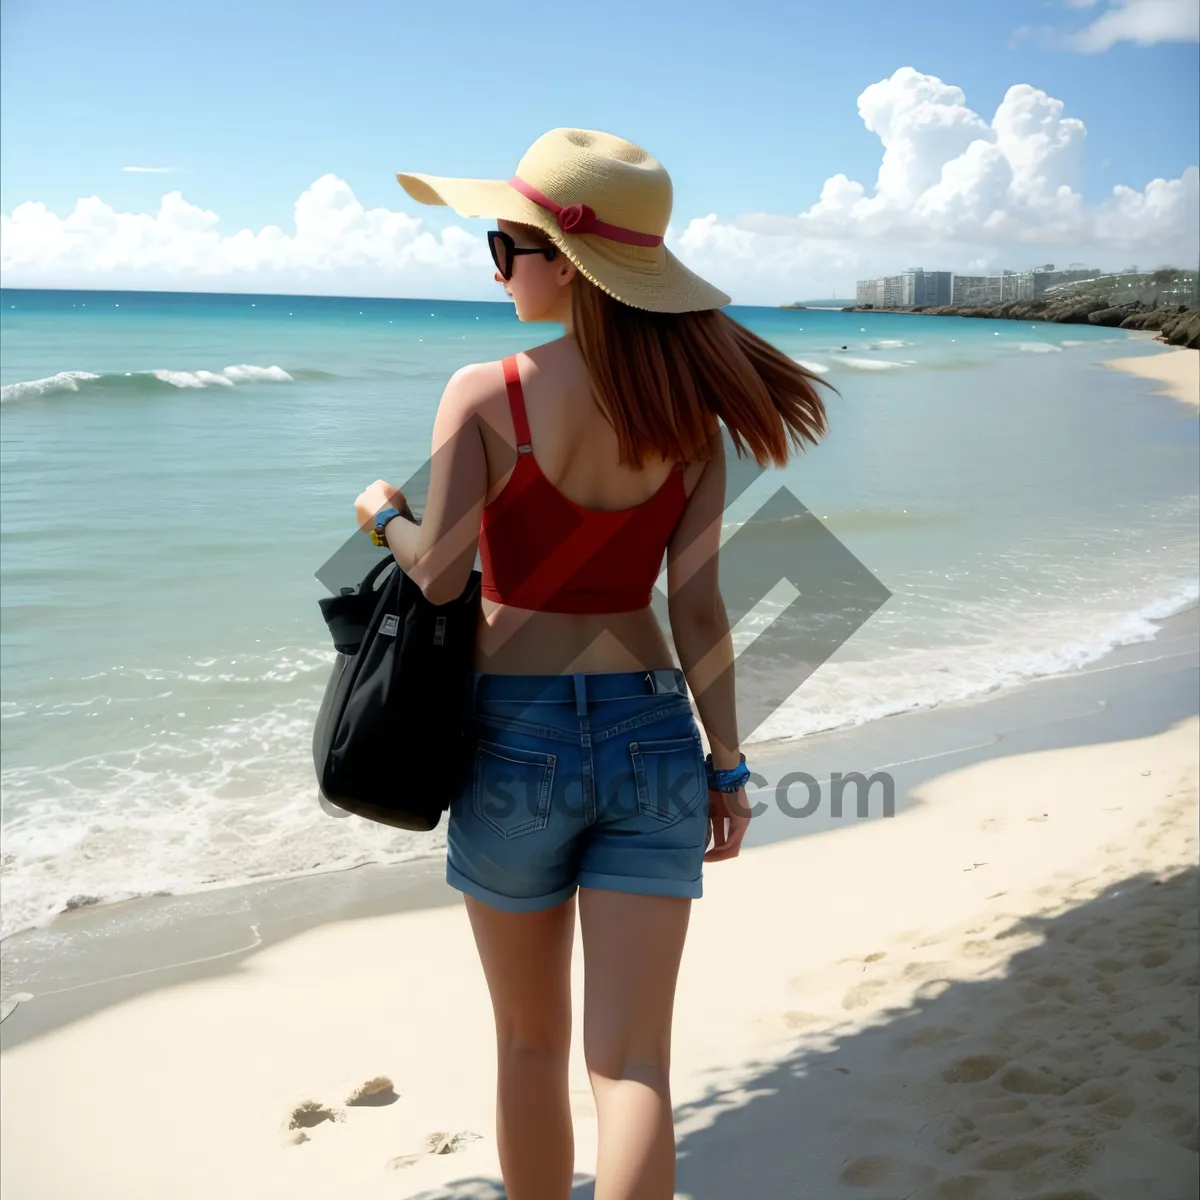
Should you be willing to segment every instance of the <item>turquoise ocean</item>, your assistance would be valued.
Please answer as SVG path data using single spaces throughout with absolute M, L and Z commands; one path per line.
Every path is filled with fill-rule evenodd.
M 349 541 L 369 562 L 376 553 L 354 529 L 353 497 L 377 476 L 401 485 L 427 461 L 436 404 L 449 374 L 464 363 L 497 358 L 561 332 L 518 323 L 509 304 L 266 296 L 3 290 L 0 294 L 0 724 L 3 933 L 43 923 L 66 906 L 415 858 L 441 850 L 445 830 L 422 836 L 328 816 L 318 807 L 310 747 L 312 726 L 334 655 L 316 601 L 327 593 L 315 573 Z M 750 739 L 791 738 L 986 693 L 1089 663 L 1116 645 L 1151 638 L 1154 620 L 1195 604 L 1200 571 L 1197 420 L 1193 411 L 1102 365 L 1107 358 L 1160 351 L 1147 337 L 1091 327 L 829 311 L 734 308 L 731 314 L 831 381 L 829 438 L 783 470 L 765 472 L 726 514 L 731 531 L 783 483 L 892 590 L 891 600 Z M 737 627 L 734 639 L 746 646 L 795 593 L 774 593 Z M 778 554 L 767 529 L 760 553 Z

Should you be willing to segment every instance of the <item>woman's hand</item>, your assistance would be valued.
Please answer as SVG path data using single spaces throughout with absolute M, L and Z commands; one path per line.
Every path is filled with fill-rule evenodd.
M 712 844 L 703 857 L 705 862 L 715 862 L 736 857 L 740 850 L 741 843 L 751 819 L 744 788 L 739 788 L 735 794 L 709 790 L 709 813 Z
M 376 514 L 384 508 L 394 507 L 406 516 L 410 512 L 407 501 L 402 492 L 394 488 L 385 481 L 377 480 L 358 496 L 355 502 L 356 519 L 359 528 L 365 532 L 370 532 L 374 527 Z

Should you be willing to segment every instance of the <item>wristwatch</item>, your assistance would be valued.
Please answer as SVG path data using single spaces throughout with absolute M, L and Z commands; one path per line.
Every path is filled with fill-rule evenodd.
M 376 514 L 374 527 L 370 532 L 371 539 L 374 545 L 384 547 L 388 545 L 384 533 L 387 523 L 393 518 L 403 515 L 400 510 L 394 507 L 386 507 Z

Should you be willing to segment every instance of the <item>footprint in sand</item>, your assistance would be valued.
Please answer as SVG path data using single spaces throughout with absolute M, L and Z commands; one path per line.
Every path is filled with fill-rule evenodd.
M 850 989 L 842 999 L 842 1008 L 850 1010 L 865 1007 L 870 1003 L 875 992 L 886 986 L 882 980 L 868 980 Z
M 344 1112 L 335 1107 L 325 1105 L 313 1100 L 306 1100 L 295 1106 L 290 1114 L 286 1124 L 287 1132 L 295 1134 L 289 1139 L 295 1144 L 301 1144 L 310 1140 L 307 1130 L 326 1122 L 340 1122 L 345 1120 Z
M 961 1036 L 961 1031 L 951 1026 L 944 1027 L 933 1027 L 915 1032 L 902 1038 L 899 1044 L 901 1048 L 930 1046 L 953 1040 Z
M 964 942 L 960 948 L 960 952 L 964 957 L 979 958 L 997 956 L 1004 952 L 1001 948 L 995 945 L 993 941 L 975 939 Z
M 298 1144 L 311 1140 L 307 1130 L 327 1122 L 340 1123 L 346 1120 L 344 1107 L 323 1104 L 314 1100 L 305 1100 L 293 1108 L 287 1120 L 287 1131 L 296 1133 L 291 1142 Z M 385 1076 L 378 1076 L 352 1088 L 344 1104 L 356 1107 L 389 1105 L 400 1098 L 395 1092 L 391 1079 Z
M 455 1134 L 438 1132 L 427 1135 L 425 1139 L 426 1149 L 424 1153 L 410 1154 L 398 1156 L 388 1161 L 387 1167 L 394 1170 L 406 1168 L 426 1159 L 431 1155 L 442 1155 L 460 1152 L 471 1142 L 481 1140 L 482 1136 L 471 1131 L 462 1131 Z
M 392 1080 L 385 1076 L 378 1076 L 371 1079 L 353 1089 L 344 1103 L 348 1106 L 385 1106 L 394 1103 L 399 1099 L 399 1095 L 395 1092 Z
M 1149 1030 L 1136 1032 L 1118 1033 L 1117 1038 L 1125 1044 L 1136 1050 L 1145 1051 L 1151 1051 L 1158 1050 L 1170 1040 L 1169 1035 L 1160 1030 Z
M 1014 1171 L 1022 1169 L 1052 1151 L 1053 1147 L 1018 1143 L 995 1148 L 982 1154 L 977 1161 L 982 1169 L 990 1171 Z
M 1027 1111 L 991 1117 L 987 1120 L 984 1132 L 989 1139 L 998 1139 L 1007 1140 L 1033 1133 L 1047 1125 L 1047 1120 L 1033 1113 Z
M 1061 1095 L 1076 1085 L 1043 1067 L 1035 1071 L 1021 1066 L 1013 1066 L 998 1079 L 999 1086 L 1011 1093 L 1028 1094 Z
M 885 1181 L 891 1184 L 910 1188 L 929 1181 L 935 1172 L 924 1166 L 885 1156 L 868 1156 L 849 1161 L 839 1176 L 839 1181 L 851 1187 L 872 1187 Z
M 942 1079 L 949 1083 L 978 1083 L 990 1078 L 1009 1061 L 996 1055 L 976 1055 L 964 1058 L 954 1063 L 942 1073 Z
M 948 1155 L 956 1155 L 964 1149 L 980 1140 L 975 1123 L 966 1117 L 949 1113 L 940 1113 L 924 1124 L 912 1138 L 914 1144 L 933 1149 Z
M 907 1200 L 976 1200 L 982 1196 L 988 1185 L 988 1177 L 977 1175 L 961 1175 L 940 1181 L 914 1193 Z
M 924 961 L 914 961 L 907 964 L 901 973 L 902 978 L 909 980 L 930 981 L 945 979 L 951 964 L 941 961 L 928 962 Z
M 799 1010 L 791 1010 L 781 1014 L 779 1019 L 785 1029 L 789 1031 L 793 1031 L 805 1028 L 822 1023 L 822 1017 L 816 1014 Z

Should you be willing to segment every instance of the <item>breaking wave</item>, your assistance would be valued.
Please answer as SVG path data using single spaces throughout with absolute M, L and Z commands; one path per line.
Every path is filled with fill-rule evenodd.
M 85 371 L 63 371 L 42 379 L 13 383 L 0 387 L 0 403 L 34 399 L 56 394 L 111 390 L 152 392 L 167 387 L 178 389 L 202 389 L 216 386 L 228 388 L 247 384 L 269 382 L 292 382 L 298 377 L 306 378 L 325 377 L 323 372 L 297 372 L 293 374 L 276 365 L 237 364 L 224 367 L 218 371 L 161 369 L 97 374 Z

